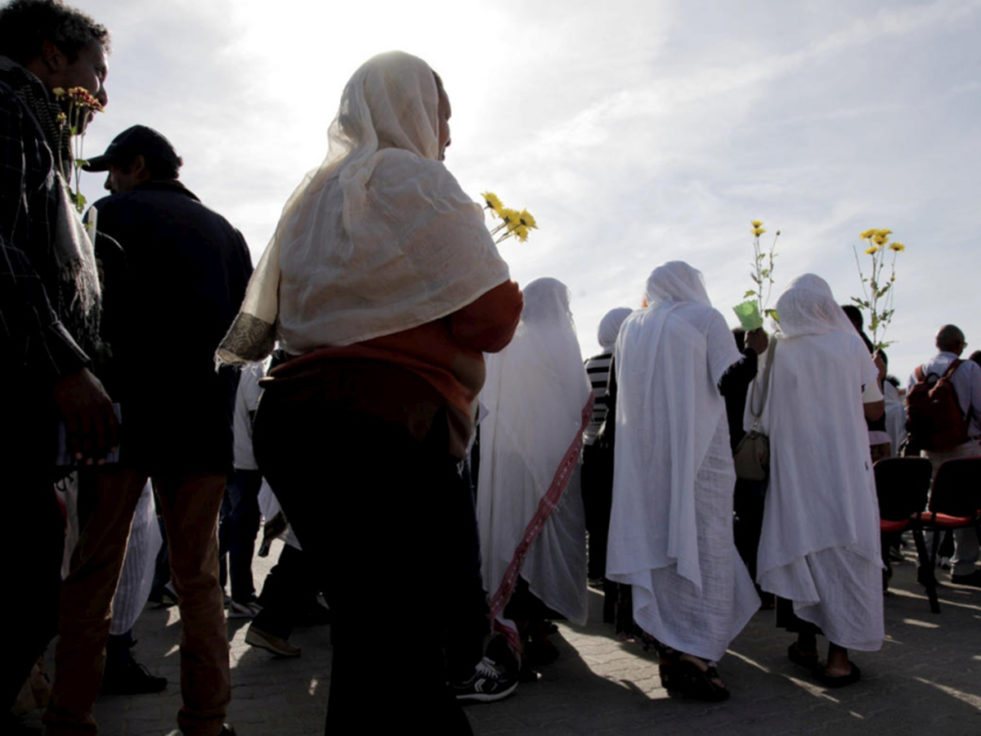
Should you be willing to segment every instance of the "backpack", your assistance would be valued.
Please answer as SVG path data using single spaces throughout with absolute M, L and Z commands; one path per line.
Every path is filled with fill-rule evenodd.
M 934 373 L 925 374 L 922 366 L 917 366 L 914 372 L 916 382 L 907 393 L 906 401 L 907 417 L 906 428 L 910 435 L 911 442 L 916 448 L 934 451 L 946 451 L 966 442 L 968 438 L 968 423 L 950 378 L 964 360 L 954 359 L 941 377 Z

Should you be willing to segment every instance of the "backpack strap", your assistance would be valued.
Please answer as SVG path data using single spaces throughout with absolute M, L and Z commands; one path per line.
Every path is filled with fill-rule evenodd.
M 964 361 L 958 358 L 953 360 L 945 372 L 942 377 L 948 379 L 952 376 L 952 375 L 957 369 Z

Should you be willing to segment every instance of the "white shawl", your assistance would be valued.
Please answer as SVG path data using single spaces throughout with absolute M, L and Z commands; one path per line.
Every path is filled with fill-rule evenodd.
M 684 262 L 670 262 L 653 271 L 646 287 L 649 307 L 631 313 L 620 329 L 616 350 L 617 397 L 614 489 L 608 553 L 607 574 L 612 579 L 632 573 L 675 565 L 678 573 L 700 590 L 701 584 L 695 514 L 695 478 L 726 408 L 717 385 L 726 369 L 740 358 L 723 316 L 712 308 L 699 272 Z M 666 500 L 666 505 L 653 504 L 651 499 Z
M 553 278 L 535 280 L 524 289 L 524 306 L 521 321 L 509 346 L 496 355 L 487 355 L 487 380 L 479 400 L 488 408 L 488 417 L 481 422 L 480 447 L 481 454 L 477 500 L 483 578 L 491 599 L 491 616 L 499 620 L 520 572 L 536 596 L 575 623 L 586 622 L 586 592 L 585 523 L 578 481 L 578 467 L 583 429 L 592 413 L 591 392 L 569 307 L 568 288 Z
M 288 352 L 300 353 L 324 346 L 346 345 L 409 329 L 453 313 L 508 279 L 508 270 L 484 224 L 482 213 L 439 160 L 438 121 L 439 94 L 433 71 L 424 61 L 400 51 L 374 57 L 356 71 L 343 92 L 339 112 L 329 129 L 329 153 L 321 166 L 308 175 L 286 203 L 275 233 L 251 280 L 240 313 L 217 351 L 218 360 L 231 363 L 262 359 L 277 338 Z

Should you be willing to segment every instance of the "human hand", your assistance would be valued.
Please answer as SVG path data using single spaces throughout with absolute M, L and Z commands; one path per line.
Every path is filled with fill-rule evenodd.
M 747 332 L 745 336 L 745 343 L 746 347 L 752 349 L 758 355 L 762 354 L 768 348 L 768 336 L 762 327 Z
M 52 398 L 65 423 L 68 446 L 77 460 L 89 465 L 101 461 L 118 443 L 119 424 L 110 399 L 99 380 L 85 367 L 77 372 L 63 376 L 53 385 Z
M 881 386 L 887 372 L 887 366 L 879 351 L 876 351 L 873 355 L 873 359 L 878 370 L 878 380 L 881 388 Z

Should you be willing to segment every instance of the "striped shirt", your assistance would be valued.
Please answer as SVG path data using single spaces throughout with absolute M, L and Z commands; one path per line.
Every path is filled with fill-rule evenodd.
M 585 367 L 595 399 L 591 420 L 584 433 L 584 443 L 589 446 L 594 443 L 601 427 L 606 418 L 608 410 L 608 393 L 607 389 L 609 381 L 611 363 L 613 357 L 612 352 L 607 352 L 592 357 L 585 361 Z

